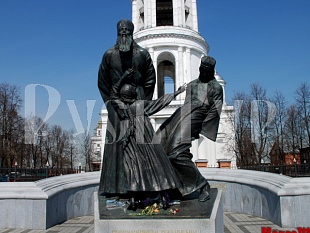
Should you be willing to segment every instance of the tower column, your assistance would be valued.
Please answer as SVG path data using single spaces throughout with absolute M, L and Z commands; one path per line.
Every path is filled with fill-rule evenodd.
M 191 49 L 187 47 L 186 49 L 185 56 L 186 60 L 185 58 L 186 69 L 184 81 L 185 82 L 189 83 L 192 79 L 191 70 Z
M 151 21 L 151 25 L 152 27 L 156 27 L 156 0 L 151 0 L 151 10 L 152 14 Z
M 175 0 L 173 0 L 173 26 L 179 26 L 179 1 Z
M 105 115 L 101 110 L 101 117 L 102 125 L 102 129 L 101 133 L 102 131 L 101 147 L 101 161 L 103 161 L 103 155 L 105 143 L 105 136 L 107 128 L 107 127 L 108 116 L 107 111 Z M 100 166 L 100 171 L 102 168 L 102 166 Z
M 184 1 L 181 1 L 180 3 L 179 18 L 180 25 L 178 26 L 185 27 L 185 6 Z
M 149 47 L 148 50 L 149 53 L 153 62 L 154 68 L 155 66 L 155 61 L 156 63 L 158 62 L 154 60 L 154 48 L 153 47 Z
M 149 47 L 149 49 L 148 50 L 152 59 L 154 68 L 155 68 L 156 76 L 157 78 L 157 59 L 155 59 L 154 54 L 154 49 L 153 47 Z M 157 82 L 154 89 L 153 99 L 157 99 L 158 97 L 158 93 Z M 155 81 L 158 82 L 158 80 Z
M 132 21 L 135 26 L 134 31 L 134 32 L 138 31 L 139 14 L 139 10 L 137 4 L 137 0 L 132 0 Z
M 175 85 L 176 89 L 182 84 L 184 83 L 184 75 L 183 58 L 183 47 L 179 46 L 181 47 L 178 47 L 178 56 L 176 60 L 176 68 L 175 66 L 177 77 L 176 75 L 175 81 Z M 178 100 L 180 100 L 182 96 L 180 95 L 179 95 L 175 98 Z
M 210 166 L 215 167 L 217 166 L 216 150 L 216 143 L 210 140 L 208 140 L 207 143 L 208 144 L 207 149 L 207 155 L 208 153 L 210 157 L 209 164 L 210 162 Z
M 194 161 L 198 159 L 199 159 L 198 154 L 199 153 L 198 148 L 198 140 L 194 140 L 193 142 L 192 140 L 192 147 L 190 148 L 190 152 L 191 152 L 193 156 L 192 161 Z
M 191 9 L 192 7 L 191 11 L 192 9 L 192 19 L 193 25 L 192 29 L 195 31 L 198 31 L 198 22 L 197 9 L 197 5 L 196 0 L 192 0 Z
M 208 149 L 207 146 L 207 142 L 206 138 L 202 135 L 200 135 L 200 139 L 198 139 L 200 143 L 199 142 L 198 153 L 198 159 L 208 159 L 209 162 L 210 158 L 208 158 L 207 149 Z
M 145 28 L 150 28 L 152 24 L 152 13 L 151 2 L 149 1 L 144 1 L 144 16 L 145 24 L 144 22 Z

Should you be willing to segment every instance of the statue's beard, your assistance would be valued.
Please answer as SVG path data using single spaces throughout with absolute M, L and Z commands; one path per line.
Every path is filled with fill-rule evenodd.
M 214 76 L 210 75 L 205 75 L 205 76 L 200 74 L 199 76 L 199 80 L 204 83 L 206 83 L 212 80 L 213 78 L 214 80 Z
M 133 39 L 132 40 L 132 36 L 124 36 L 120 35 L 119 37 L 118 35 L 117 43 L 119 47 L 119 50 L 123 52 L 127 52 L 130 51 Z

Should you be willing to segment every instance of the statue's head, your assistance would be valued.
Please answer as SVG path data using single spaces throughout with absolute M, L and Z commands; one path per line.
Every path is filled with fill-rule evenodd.
M 124 52 L 128 52 L 131 49 L 133 41 L 133 35 L 134 27 L 133 23 L 129 20 L 123 19 L 124 20 L 120 20 L 117 24 L 117 34 L 118 32 L 117 41 L 117 45 L 120 51 Z
M 121 99 L 125 102 L 131 103 L 135 101 L 137 98 L 137 96 L 136 87 L 130 84 L 124 84 L 121 89 L 120 92 Z
M 209 56 L 205 56 L 201 58 L 201 62 L 199 70 L 200 72 L 199 79 L 203 82 L 207 82 L 214 78 L 215 69 L 216 61 L 213 57 Z

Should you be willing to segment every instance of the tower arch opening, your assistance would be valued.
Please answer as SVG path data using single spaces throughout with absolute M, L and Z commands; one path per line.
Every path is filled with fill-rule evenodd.
M 173 93 L 175 90 L 175 57 L 169 52 L 164 52 L 158 56 L 157 61 L 158 66 L 157 67 L 157 83 L 158 97 L 160 97 L 168 93 Z
M 156 26 L 173 26 L 173 4 L 172 0 L 156 0 Z

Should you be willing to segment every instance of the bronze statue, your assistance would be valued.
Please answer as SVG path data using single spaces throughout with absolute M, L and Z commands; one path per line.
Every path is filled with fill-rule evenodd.
M 155 132 L 151 123 L 149 117 L 162 109 L 166 106 L 179 94 L 185 90 L 185 86 L 181 86 L 174 94 L 167 94 L 156 100 L 149 101 L 145 100 L 137 100 L 136 86 L 126 83 L 131 83 L 129 79 L 121 79 L 118 83 L 113 86 L 112 93 L 113 91 L 111 105 L 115 106 L 115 110 L 118 114 L 120 121 L 122 149 L 124 150 L 124 155 L 123 160 L 127 183 L 126 188 L 130 196 L 130 204 L 128 209 L 136 210 L 135 201 L 135 195 L 139 192 L 159 192 L 162 200 L 163 208 L 166 209 L 168 205 L 165 199 L 165 195 L 162 191 L 175 189 L 180 187 L 180 182 L 170 162 L 161 145 L 155 142 Z
M 102 168 L 99 191 L 113 194 L 118 193 L 120 194 L 127 193 L 127 184 L 124 167 L 124 155 L 120 140 L 120 120 L 115 110 L 115 106 L 111 108 L 111 91 L 113 87 L 121 78 L 126 79 L 132 79 L 136 87 L 137 99 L 142 100 L 151 100 L 152 98 L 156 81 L 155 70 L 153 66 L 152 60 L 148 51 L 139 46 L 133 39 L 133 34 L 134 26 L 132 22 L 128 20 L 122 20 L 117 23 L 117 31 L 118 33 L 116 45 L 105 52 L 100 65 L 98 77 L 98 85 L 100 92 L 108 111 L 108 123 L 106 135 L 106 140 L 102 164 Z
M 120 20 L 117 25 L 118 35 L 116 45 L 109 49 L 103 56 L 98 75 L 98 85 L 100 92 L 108 111 L 108 120 L 100 183 L 98 192 L 114 195 L 132 193 L 129 209 L 135 209 L 134 192 L 160 192 L 177 188 L 183 196 L 187 195 L 195 191 L 200 190 L 199 202 L 209 200 L 209 184 L 196 167 L 192 160 L 192 156 L 190 152 L 191 142 L 199 137 L 200 133 L 212 140 L 216 140 L 223 98 L 222 86 L 214 79 L 215 61 L 211 56 L 202 57 L 201 61 L 199 78 L 189 83 L 184 105 L 177 109 L 173 115 L 163 123 L 157 133 L 161 141 L 154 141 L 154 132 L 148 116 L 157 112 L 169 104 L 177 94 L 185 90 L 184 85 L 176 93 L 164 96 L 156 100 L 152 100 L 156 79 L 154 67 L 149 53 L 138 45 L 133 39 L 134 26 L 130 20 Z M 165 199 L 163 203 L 165 208 Z
M 210 186 L 206 179 L 201 174 L 195 165 L 192 160 L 193 156 L 190 152 L 191 142 L 199 137 L 199 133 L 214 141 L 216 140 L 222 106 L 223 100 L 223 91 L 221 86 L 214 77 L 216 60 L 209 56 L 203 56 L 201 61 L 199 78 L 194 80 L 188 84 L 186 94 L 184 105 L 177 109 L 174 114 L 165 121 L 158 130 L 157 133 L 161 138 L 161 142 L 170 160 L 178 175 L 182 185 L 179 190 L 183 196 L 187 195 L 199 189 L 200 191 L 199 201 L 205 201 L 209 199 L 209 192 Z

